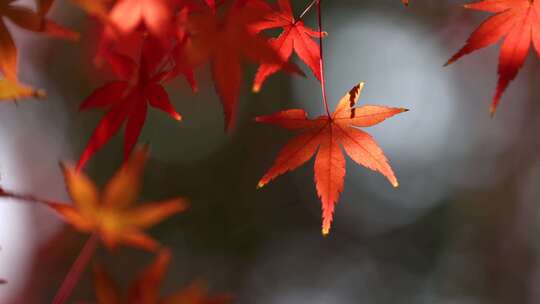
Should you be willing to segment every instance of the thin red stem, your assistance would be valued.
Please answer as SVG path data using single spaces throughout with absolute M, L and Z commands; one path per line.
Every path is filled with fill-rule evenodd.
M 88 264 L 92 258 L 97 248 L 98 242 L 98 235 L 94 232 L 86 242 L 79 255 L 73 264 L 71 268 L 65 278 L 54 299 L 53 300 L 53 304 L 64 304 L 72 293 L 74 288 L 77 284 L 85 270 Z
M 62 304 L 67 301 L 89 262 L 94 254 L 98 244 L 98 235 L 94 232 L 86 242 L 79 255 L 66 276 L 53 301 L 53 304 Z M 8 192 L 0 188 L 0 197 L 15 199 L 30 202 L 38 203 L 47 205 L 55 203 L 53 202 L 35 197 L 31 195 L 20 194 Z M 4 282 L 0 280 L 0 284 Z
M 29 202 L 48 205 L 51 204 L 55 204 L 56 202 L 51 201 L 39 198 L 36 197 L 31 195 L 21 194 L 5 191 L 4 189 L 0 188 L 0 198 L 7 198 L 19 200 Z
M 13 193 L 8 192 L 3 190 L 4 189 L 0 189 L 0 197 L 26 201 L 42 203 L 45 203 L 40 199 L 33 197 L 35 196 L 28 195 L 24 195 Z
M 323 42 L 322 19 L 321 8 L 321 4 L 322 0 L 317 0 L 318 27 L 319 35 L 319 48 L 320 58 L 319 62 L 321 78 L 321 88 L 324 106 L 328 117 L 331 117 L 327 100 L 326 87 L 325 72 L 324 63 Z

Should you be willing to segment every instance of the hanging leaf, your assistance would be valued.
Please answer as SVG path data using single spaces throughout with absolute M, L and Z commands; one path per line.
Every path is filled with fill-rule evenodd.
M 313 39 L 321 36 L 319 32 L 305 26 L 303 21 L 295 19 L 289 0 L 279 0 L 277 10 L 261 0 L 251 1 L 251 5 L 256 5 L 272 12 L 265 15 L 265 19 L 256 23 L 251 27 L 257 32 L 270 29 L 281 27 L 283 30 L 277 38 L 270 39 L 269 43 L 277 50 L 284 61 L 288 61 L 294 51 L 298 56 L 311 70 L 320 82 L 321 76 L 319 64 L 320 58 L 318 45 Z M 253 91 L 258 92 L 267 78 L 282 69 L 282 65 L 274 64 L 263 64 L 259 68 L 255 77 Z M 322 36 L 327 35 L 323 31 Z
M 537 54 L 540 54 L 540 19 L 538 15 L 540 12 L 540 1 L 526 0 L 486 0 L 465 5 L 466 8 L 495 13 L 495 15 L 489 18 L 474 31 L 465 44 L 456 54 L 451 57 L 445 65 L 448 65 L 458 60 L 463 56 L 496 43 L 500 40 L 504 38 L 501 46 L 498 71 L 499 78 L 490 109 L 490 113 L 494 115 L 502 96 L 511 82 L 515 79 L 527 56 L 532 42 L 536 50 Z
M 145 39 L 139 65 L 130 58 L 120 54 L 111 53 L 107 55 L 113 69 L 121 80 L 111 82 L 94 91 L 80 106 L 80 110 L 86 110 L 96 108 L 107 108 L 108 111 L 98 124 L 78 162 L 78 168 L 83 167 L 93 154 L 100 150 L 120 128 L 126 122 L 124 142 L 124 154 L 127 159 L 137 141 L 146 119 L 148 104 L 167 113 L 172 118 L 179 121 L 183 118 L 176 112 L 169 99 L 168 94 L 161 84 L 168 72 L 162 69 L 162 64 L 166 53 L 152 37 L 149 36 Z
M 300 109 L 285 110 L 269 116 L 260 116 L 256 118 L 256 122 L 274 124 L 290 130 L 300 131 L 301 133 L 289 141 L 281 151 L 273 165 L 259 182 L 258 187 L 262 187 L 278 176 L 295 169 L 309 160 L 316 154 L 314 169 L 315 173 L 315 183 L 318 194 L 322 202 L 323 219 L 322 230 L 323 235 L 327 235 L 330 230 L 335 206 L 343 189 L 345 172 L 345 159 L 342 152 L 342 147 L 351 159 L 359 164 L 384 175 L 394 187 L 398 187 L 398 182 L 382 150 L 369 134 L 359 129 L 359 127 L 367 127 L 375 125 L 394 115 L 407 111 L 407 109 L 368 105 L 355 107 L 365 84 L 361 83 L 349 91 L 339 102 L 332 116 L 324 115 L 314 119 L 308 119 L 305 111 Z

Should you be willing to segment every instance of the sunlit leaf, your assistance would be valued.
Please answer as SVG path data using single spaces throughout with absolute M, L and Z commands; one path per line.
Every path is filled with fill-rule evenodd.
M 256 118 L 256 122 L 275 124 L 287 129 L 301 131 L 299 135 L 290 140 L 280 152 L 274 164 L 262 178 L 259 182 L 258 187 L 262 187 L 278 176 L 295 169 L 305 163 L 316 154 L 314 169 L 316 189 L 322 203 L 323 217 L 322 231 L 324 235 L 329 234 L 335 206 L 343 189 L 345 172 L 345 159 L 342 152 L 342 148 L 351 159 L 359 164 L 384 175 L 394 187 L 398 187 L 398 182 L 382 150 L 369 134 L 357 128 L 375 125 L 394 115 L 407 111 L 407 109 L 368 105 L 356 107 L 356 105 L 364 85 L 361 83 L 353 88 L 342 98 L 331 116 L 324 115 L 313 119 L 308 119 L 304 110 L 296 109 L 283 111 L 269 116 L 260 116 Z
M 511 82 L 515 79 L 527 56 L 532 43 L 538 55 L 540 52 L 540 18 L 538 14 L 540 13 L 540 1 L 524 0 L 486 0 L 465 5 L 466 8 L 494 13 L 496 14 L 482 23 L 471 35 L 464 46 L 454 55 L 449 59 L 446 65 L 453 63 L 463 56 L 485 47 L 492 45 L 503 39 L 500 51 L 498 73 L 499 77 L 494 96 L 490 108 L 490 113 L 494 115 L 502 96 Z

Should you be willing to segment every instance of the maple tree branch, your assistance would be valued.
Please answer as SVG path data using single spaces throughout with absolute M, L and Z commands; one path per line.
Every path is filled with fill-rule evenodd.
M 321 87 L 323 102 L 328 117 L 331 117 L 327 100 L 326 87 L 325 72 L 324 63 L 323 42 L 322 19 L 321 8 L 321 4 L 322 0 L 316 0 L 317 6 L 318 23 L 319 39 L 319 46 L 320 60 L 319 60 L 321 79 Z
M 93 233 L 86 242 L 79 255 L 71 267 L 56 295 L 53 300 L 52 304 L 64 304 L 72 293 L 74 288 L 80 279 L 83 273 L 94 254 L 97 248 L 98 244 L 98 237 L 97 233 Z

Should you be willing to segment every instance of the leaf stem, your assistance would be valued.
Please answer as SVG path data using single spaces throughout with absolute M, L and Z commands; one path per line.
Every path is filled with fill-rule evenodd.
M 55 304 L 64 304 L 72 293 L 75 286 L 76 286 L 88 264 L 93 256 L 97 248 L 98 242 L 98 237 L 97 233 L 93 233 L 87 241 L 72 266 L 65 278 L 54 299 L 52 303 Z
M 98 234 L 94 232 L 86 242 L 74 263 L 66 276 L 53 301 L 53 304 L 65 304 L 83 273 L 95 252 L 98 244 Z M 19 194 L 6 191 L 0 187 L 0 197 L 7 198 L 48 205 L 56 203 L 54 202 L 42 199 L 41 199 L 31 195 Z
M 321 78 L 321 87 L 323 102 L 328 117 L 331 117 L 327 100 L 326 87 L 325 72 L 324 63 L 323 42 L 322 19 L 321 8 L 321 4 L 322 0 L 316 0 L 317 6 L 318 23 L 319 41 L 319 48 L 320 58 L 319 62 Z
M 311 2 L 304 10 L 300 15 L 298 18 L 298 20 L 302 20 L 305 15 L 310 11 L 319 0 L 312 0 Z
M 55 202 L 50 201 L 43 199 L 38 198 L 32 195 L 20 194 L 15 193 L 6 191 L 4 189 L 0 188 L 0 198 L 7 198 L 19 200 L 23 201 L 36 203 L 48 205 L 50 204 L 54 204 Z

